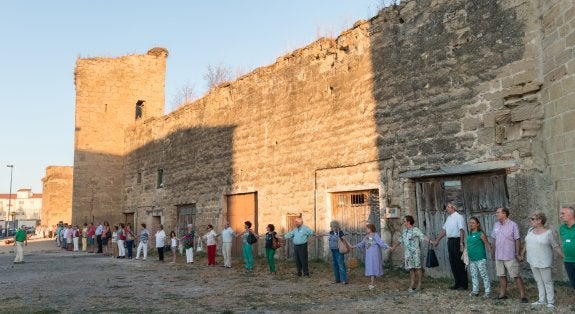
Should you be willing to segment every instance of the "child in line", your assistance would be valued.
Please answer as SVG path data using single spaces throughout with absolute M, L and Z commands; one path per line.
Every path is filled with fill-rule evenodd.
M 173 259 L 171 263 L 174 264 L 175 264 L 176 260 L 176 256 L 178 245 L 178 241 L 180 241 L 181 240 L 177 238 L 176 235 L 175 231 L 171 231 L 170 233 L 171 243 L 171 250 Z

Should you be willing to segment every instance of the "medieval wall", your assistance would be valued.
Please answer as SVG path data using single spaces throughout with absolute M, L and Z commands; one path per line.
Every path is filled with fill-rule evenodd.
M 110 125 L 96 106 L 110 93 L 88 88 L 101 76 L 86 76 L 85 83 L 78 84 L 77 141 L 74 200 L 84 211 L 91 206 L 109 214 L 133 213 L 137 223 L 158 220 L 170 230 L 175 226 L 178 206 L 194 205 L 197 226 L 222 223 L 227 213 L 226 196 L 236 194 L 257 192 L 257 215 L 261 233 L 268 222 L 284 228 L 287 214 L 302 214 L 307 225 L 320 231 L 326 230 L 332 217 L 331 192 L 377 190 L 380 209 L 389 206 L 400 207 L 400 215 L 416 214 L 415 183 L 418 178 L 499 170 L 506 171 L 506 186 L 513 217 L 526 230 L 525 217 L 536 208 L 556 217 L 556 203 L 572 199 L 575 188 L 572 184 L 572 120 L 573 66 L 572 9 L 564 10 L 567 1 L 514 0 L 508 1 L 423 0 L 404 2 L 399 6 L 387 8 L 370 21 L 361 21 L 335 39 L 321 39 L 225 85 L 214 89 L 205 97 L 166 116 L 154 115 L 142 122 L 134 122 L 132 108 L 117 112 L 121 123 Z M 114 64 L 114 70 L 123 73 L 124 58 L 87 61 L 97 73 L 98 62 Z M 101 73 L 104 81 L 117 82 L 113 90 L 139 85 L 133 82 L 110 80 L 116 73 Z M 397 230 L 399 220 L 387 220 L 383 231 Z M 117 102 L 133 104 L 134 94 L 117 97 Z M 157 88 L 164 72 L 162 65 L 154 69 L 162 73 L 153 82 Z M 121 134 L 107 134 L 100 129 L 117 130 L 123 127 Z M 154 72 L 140 60 L 141 72 Z M 82 173 L 84 185 L 77 184 L 77 173 Z M 162 185 L 157 184 L 160 169 L 164 175 Z
M 149 118 L 163 116 L 165 67 L 167 50 L 155 47 L 145 55 L 131 55 L 118 58 L 92 58 L 78 59 L 75 71 L 76 98 L 74 168 L 73 221 L 78 223 L 107 220 L 120 222 L 123 198 L 122 188 L 123 182 L 124 128 Z M 136 122 L 136 105 L 140 102 L 143 106 L 142 117 Z
M 41 222 L 42 225 L 52 226 L 61 221 L 69 223 L 80 223 L 72 221 L 72 199 L 73 177 L 73 168 L 69 166 L 47 166 L 45 177 L 42 179 L 43 183 L 42 199 Z

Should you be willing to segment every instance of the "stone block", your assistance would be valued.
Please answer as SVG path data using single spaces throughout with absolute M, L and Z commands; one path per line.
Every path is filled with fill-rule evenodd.
M 468 118 L 464 118 L 462 121 L 464 131 L 471 131 L 475 130 L 480 127 L 482 123 L 481 119 L 472 117 Z
M 556 81 L 560 79 L 567 74 L 567 69 L 564 64 L 552 70 L 544 76 L 544 82 L 548 83 Z
M 495 123 L 498 124 L 507 124 L 511 122 L 511 110 L 509 109 L 503 109 L 505 110 L 500 110 L 495 112 Z
M 525 121 L 521 122 L 522 137 L 534 137 L 538 134 L 543 122 L 539 120 L 529 120 Z
M 477 132 L 477 136 L 478 142 L 484 145 L 490 145 L 494 143 L 495 141 L 495 127 L 486 127 L 479 129 Z
M 566 95 L 556 101 L 555 106 L 555 114 L 560 114 L 568 111 L 575 110 L 575 95 Z
M 535 92 L 540 90 L 542 85 L 542 83 L 537 81 L 532 81 L 527 83 L 523 86 L 522 91 L 523 94 Z
M 569 132 L 575 130 L 575 110 L 574 110 L 567 112 L 562 115 L 563 121 L 563 132 Z
M 533 104 L 534 103 L 526 103 L 511 110 L 511 122 L 517 122 L 532 119 L 542 119 L 544 116 L 543 106 L 537 103 Z
M 483 115 L 483 123 L 484 127 L 489 128 L 494 127 L 495 125 L 495 112 L 488 112 Z
M 505 125 L 497 125 L 495 128 L 495 142 L 498 144 L 503 144 L 505 141 L 507 136 L 506 134 L 506 130 L 507 126 Z

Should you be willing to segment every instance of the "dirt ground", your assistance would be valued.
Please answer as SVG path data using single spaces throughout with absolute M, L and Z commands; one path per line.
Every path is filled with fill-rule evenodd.
M 0 245 L 0 313 L 125 313 L 157 312 L 166 313 L 202 312 L 221 313 L 274 313 L 278 312 L 341 313 L 393 312 L 400 313 L 504 313 L 549 312 L 546 308 L 532 308 L 530 304 L 519 304 L 516 286 L 510 285 L 510 299 L 502 301 L 488 300 L 468 296 L 468 292 L 447 290 L 451 281 L 425 278 L 423 292 L 407 293 L 409 275 L 401 269 L 386 270 L 386 274 L 378 279 L 376 290 L 367 290 L 368 279 L 364 277 L 362 267 L 349 270 L 350 285 L 333 285 L 330 266 L 323 262 L 310 262 L 311 278 L 299 278 L 294 276 L 295 264 L 291 262 L 278 261 L 278 275 L 268 275 L 264 259 L 256 257 L 256 268 L 253 274 L 245 274 L 240 260 L 234 260 L 233 268 L 208 267 L 205 256 L 195 256 L 194 265 L 185 265 L 185 257 L 179 256 L 175 265 L 169 263 L 170 254 L 164 263 L 157 262 L 157 256 L 149 256 L 147 261 L 116 259 L 98 254 L 67 252 L 57 248 L 52 240 L 31 240 L 25 250 L 25 264 L 13 264 L 15 246 Z M 575 302 L 575 293 L 565 283 L 557 283 L 556 287 L 557 293 L 556 312 L 574 312 L 573 307 L 567 304 Z M 527 281 L 529 302 L 536 301 L 537 292 L 534 282 Z

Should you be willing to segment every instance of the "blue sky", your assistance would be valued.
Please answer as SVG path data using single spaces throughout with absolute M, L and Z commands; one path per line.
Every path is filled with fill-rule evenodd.
M 372 17 L 384 4 L 384 0 L 300 0 L 278 1 L 263 0 L 241 1 L 146 1 L 30 1 L 0 1 L 0 193 L 9 193 L 10 169 L 4 165 L 14 164 L 13 191 L 22 188 L 32 188 L 35 193 L 41 193 L 42 178 L 48 165 L 73 165 L 74 121 L 75 90 L 73 76 L 76 59 L 80 57 L 108 56 L 112 57 L 135 53 L 142 54 L 157 46 L 168 48 L 170 54 L 167 61 L 166 96 L 166 112 L 170 111 L 175 93 L 186 84 L 192 85 L 199 96 L 206 90 L 204 76 L 207 66 L 220 64 L 247 72 L 257 67 L 273 63 L 277 57 L 310 43 L 322 35 L 335 35 L 352 26 L 355 21 Z

